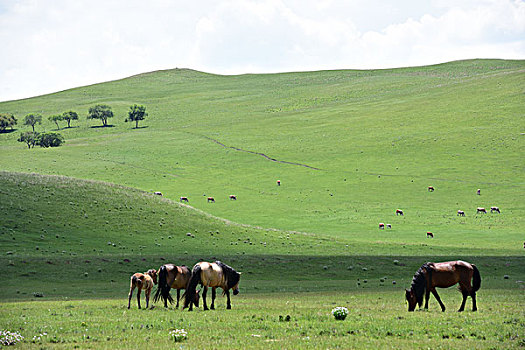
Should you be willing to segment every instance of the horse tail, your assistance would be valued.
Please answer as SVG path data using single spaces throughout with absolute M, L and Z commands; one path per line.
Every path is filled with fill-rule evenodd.
M 473 280 L 472 282 L 473 292 L 475 292 L 479 290 L 481 285 L 481 277 L 479 271 L 475 265 L 473 264 L 471 264 L 473 268 Z
M 157 302 L 161 295 L 163 300 L 165 303 L 169 300 L 170 304 L 173 303 L 173 299 L 169 293 L 171 288 L 170 287 L 167 282 L 167 276 L 168 272 L 166 266 L 164 265 L 160 268 L 158 277 L 159 279 L 157 289 L 154 298 L 154 302 Z
M 190 303 L 194 301 L 196 292 L 196 288 L 199 283 L 201 283 L 201 268 L 199 264 L 196 264 L 193 269 L 191 277 L 185 292 L 184 295 L 184 308 L 189 307 Z
M 140 289 L 142 289 L 142 281 L 134 275 L 133 275 L 131 279 L 131 284 L 138 287 Z

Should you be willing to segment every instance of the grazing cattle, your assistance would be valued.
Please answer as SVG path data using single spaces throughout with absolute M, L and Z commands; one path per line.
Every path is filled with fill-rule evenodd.
M 477 195 L 480 195 L 480 191 L 482 190 L 478 189 L 477 190 Z
M 396 215 L 399 215 L 404 216 L 403 210 L 399 209 L 396 209 Z
M 158 191 L 154 192 L 155 196 L 156 195 L 162 196 L 162 193 Z
M 500 211 L 499 207 L 496 207 L 494 206 L 490 208 L 491 213 L 495 212 L 500 213 Z
M 460 312 L 464 310 L 466 300 L 469 295 L 471 296 L 473 305 L 472 311 L 477 311 L 476 300 L 476 293 L 479 289 L 481 284 L 481 279 L 479 271 L 475 265 L 462 261 L 451 261 L 449 262 L 435 263 L 429 262 L 422 265 L 413 277 L 411 288 L 406 290 L 406 299 L 408 302 L 408 311 L 414 311 L 417 303 L 421 307 L 423 300 L 423 294 L 425 294 L 425 304 L 424 308 L 428 310 L 428 304 L 430 293 L 434 295 L 440 305 L 443 312 L 445 311 L 445 307 L 437 293 L 436 287 L 443 288 L 447 288 L 459 283 L 459 288 L 463 297 L 462 303 L 458 311 Z
M 215 201 L 214 197 L 207 197 L 207 202 L 209 203 L 212 202 L 210 203 L 215 203 Z
M 229 195 L 229 199 L 232 200 L 237 200 L 237 199 L 236 195 Z
M 198 262 L 193 268 L 191 278 L 185 293 L 184 309 L 189 306 L 189 311 L 192 311 L 193 300 L 196 292 L 196 288 L 198 284 L 202 284 L 202 290 L 203 306 L 204 310 L 208 310 L 206 299 L 206 296 L 208 287 L 212 287 L 212 298 L 211 309 L 214 309 L 214 303 L 216 295 L 216 288 L 219 287 L 223 289 L 223 295 L 227 295 L 227 309 L 231 309 L 230 294 L 229 290 L 233 289 L 233 295 L 237 295 L 239 292 L 239 284 L 241 273 L 237 272 L 231 267 L 219 261 L 213 263 L 205 262 Z
M 130 287 L 130 291 L 128 297 L 128 310 L 130 306 L 133 290 L 138 287 L 137 298 L 138 308 L 141 309 L 140 300 L 140 296 L 142 288 L 145 292 L 146 302 L 146 308 L 150 307 L 149 306 L 149 300 L 150 294 L 154 284 L 157 284 L 157 273 L 155 269 L 151 269 L 144 273 L 136 273 L 131 276 Z
M 465 216 L 465 212 L 461 210 L 458 210 L 457 212 L 457 216 Z
M 160 267 L 158 275 L 158 286 L 154 297 L 154 301 L 157 302 L 159 298 L 162 298 L 164 302 L 164 307 L 167 307 L 167 302 L 173 303 L 173 299 L 170 294 L 170 289 L 177 289 L 177 298 L 176 307 L 179 308 L 180 292 L 181 289 L 186 289 L 191 278 L 192 273 L 185 265 L 179 266 L 172 264 L 165 264 Z M 194 296 L 193 302 L 198 308 L 199 304 L 199 292 L 197 291 Z
M 391 224 L 386 224 L 386 227 L 389 229 L 391 229 L 392 225 L 391 227 Z
M 279 180 L 277 180 L 277 185 L 280 186 L 281 185 L 281 181 Z
M 435 190 L 433 186 L 428 186 L 428 191 L 433 192 Z
M 432 232 L 428 231 L 427 231 L 426 235 L 427 239 L 428 237 L 433 238 L 434 236 Z
M 183 196 L 184 197 L 180 197 L 180 202 L 184 202 L 189 203 L 189 199 L 188 198 Z
M 379 223 L 379 229 L 384 229 L 385 224 L 383 223 Z
M 485 213 L 485 214 L 487 213 L 485 208 L 481 207 L 478 207 L 477 209 L 477 213 Z

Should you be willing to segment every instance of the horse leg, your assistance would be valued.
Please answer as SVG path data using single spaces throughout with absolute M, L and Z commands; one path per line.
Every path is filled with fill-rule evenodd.
M 462 295 L 462 302 L 460 307 L 458 311 L 459 312 L 465 311 L 464 310 L 465 304 L 469 293 L 464 289 L 462 287 L 461 291 Z
M 231 309 L 230 294 L 228 289 L 225 293 L 227 297 L 227 309 Z
M 149 307 L 149 299 L 151 291 L 151 289 L 145 291 L 146 303 L 146 309 L 150 308 Z
M 137 298 L 138 308 L 141 309 L 140 300 L 141 288 L 138 288 L 137 294 Z
M 216 287 L 213 287 L 212 290 L 212 303 L 210 308 L 213 310 L 215 309 L 214 304 L 214 303 L 216 296 Z
M 132 297 L 133 290 L 135 289 L 135 286 L 132 284 L 130 288 L 130 291 L 128 297 L 128 309 L 130 309 L 130 305 Z
M 429 303 L 430 290 L 427 288 L 425 292 L 425 303 L 424 308 L 428 310 L 428 301 Z
M 444 312 L 446 308 L 445 307 L 435 289 L 434 289 L 431 291 L 434 296 L 440 305 L 442 310 L 442 312 Z
M 179 306 L 180 293 L 180 289 L 177 289 L 177 299 L 176 308 L 180 307 Z
M 477 311 L 476 298 L 476 292 L 472 291 L 471 294 L 472 301 L 473 305 L 472 311 Z
M 203 310 L 209 310 L 207 304 L 206 300 L 207 290 L 208 288 L 205 286 L 203 286 L 203 292 L 202 296 L 203 302 Z

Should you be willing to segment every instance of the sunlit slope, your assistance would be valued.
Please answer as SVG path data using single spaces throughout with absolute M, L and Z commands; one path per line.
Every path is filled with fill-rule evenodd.
M 17 132 L 0 135 L 0 167 L 5 170 L 54 174 L 108 181 L 148 191 L 161 190 L 167 198 L 189 197 L 191 205 L 221 217 L 248 224 L 319 233 L 365 241 L 371 237 L 380 242 L 410 243 L 423 237 L 428 230 L 434 232 L 436 239 L 466 247 L 481 240 L 487 248 L 504 248 L 517 253 L 522 251 L 520 227 L 524 225 L 524 181 L 523 156 L 525 61 L 475 60 L 425 67 L 372 71 L 332 71 L 259 75 L 219 76 L 187 70 L 161 71 L 31 99 L 0 104 L 1 111 L 15 113 L 20 121 L 26 113 L 36 112 L 48 115 L 72 109 L 84 115 L 89 107 L 97 103 L 110 104 L 116 113 L 111 128 L 93 128 L 98 122 L 83 119 L 75 123 L 76 128 L 61 130 L 68 143 L 61 148 L 27 150 L 23 144 L 16 142 Z M 138 130 L 123 122 L 128 106 L 133 103 L 146 104 L 150 115 Z M 475 207 L 500 206 L 502 214 L 475 215 Z M 378 233 L 378 222 L 392 223 L 391 234 Z M 228 200 L 228 194 L 236 194 L 239 198 L 234 208 Z M 55 129 L 54 125 L 46 120 L 38 129 Z M 393 215 L 396 207 L 405 210 L 404 218 Z M 206 204 L 206 196 L 215 196 L 216 204 Z M 465 218 L 455 216 L 458 208 L 468 213 Z M 427 192 L 427 185 L 434 185 L 436 192 Z

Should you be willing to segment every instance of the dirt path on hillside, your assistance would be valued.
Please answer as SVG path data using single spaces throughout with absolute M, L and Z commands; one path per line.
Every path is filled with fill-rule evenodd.
M 292 165 L 304 167 L 315 170 L 323 170 L 319 168 L 318 168 L 305 164 L 280 160 L 271 157 L 263 153 L 247 150 L 240 148 L 232 146 L 228 146 L 217 140 L 213 138 L 209 137 L 205 135 L 196 134 L 188 132 L 189 133 L 193 135 L 201 137 L 209 140 L 225 148 L 227 148 L 242 152 L 248 153 L 260 156 L 265 158 L 268 160 L 279 163 Z

